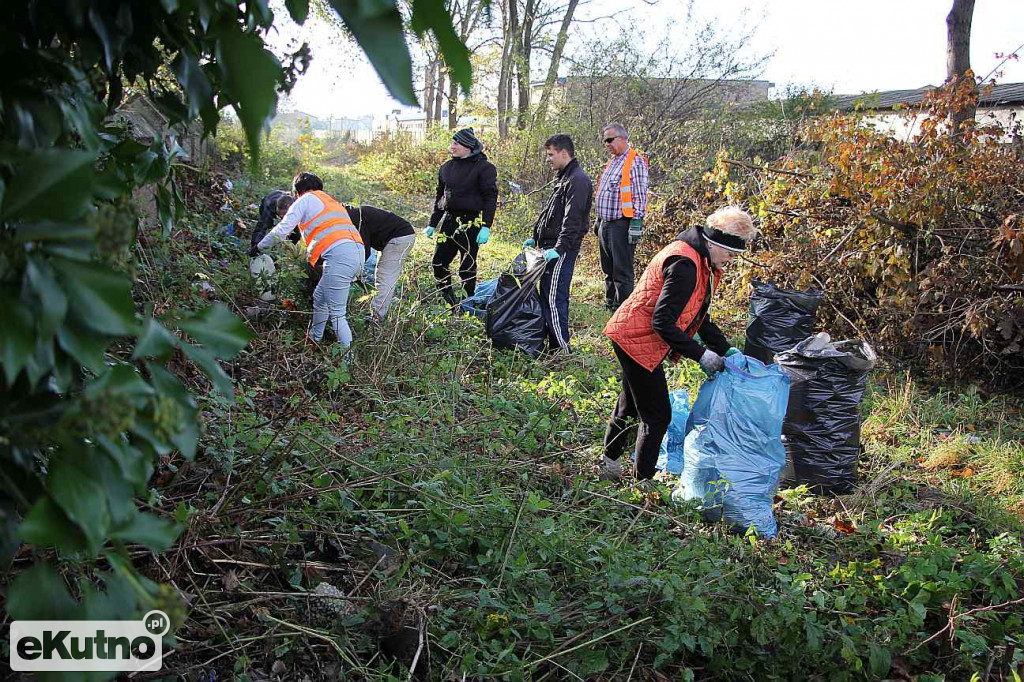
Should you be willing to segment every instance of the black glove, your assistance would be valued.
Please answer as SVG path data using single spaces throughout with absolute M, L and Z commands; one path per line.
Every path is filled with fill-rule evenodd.
M 249 258 L 254 258 L 258 257 L 261 253 L 257 245 L 252 245 L 248 253 Z

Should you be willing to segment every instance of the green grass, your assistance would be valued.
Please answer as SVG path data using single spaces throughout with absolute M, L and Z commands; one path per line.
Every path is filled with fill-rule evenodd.
M 297 265 L 282 256 L 282 296 L 296 300 L 297 310 L 272 309 L 252 323 L 260 338 L 229 369 L 238 386 L 234 402 L 206 393 L 202 452 L 193 463 L 174 456 L 161 463 L 149 501 L 188 526 L 176 548 L 146 567 L 153 578 L 172 583 L 189 598 L 190 618 L 177 632 L 179 651 L 165 661 L 165 670 L 196 680 L 216 668 L 219 679 L 265 679 L 273 670 L 292 679 L 407 680 L 414 659 L 417 679 L 849 680 L 899 678 L 962 680 L 1024 664 L 1021 603 L 964 615 L 1019 598 L 1024 579 L 1020 516 L 1023 492 L 1020 402 L 970 391 L 929 391 L 897 373 L 874 378 L 865 405 L 863 484 L 853 496 L 823 500 L 798 489 L 783 491 L 776 506 L 781 535 L 770 543 L 704 523 L 695 508 L 670 506 L 664 496 L 596 480 L 601 435 L 619 387 L 616 362 L 600 332 L 607 318 L 592 237 L 574 278 L 571 317 L 577 355 L 538 360 L 491 349 L 478 320 L 448 315 L 434 294 L 429 264 L 432 243 L 420 236 L 408 264 L 396 307 L 382 330 L 362 327 L 368 295 L 353 298 L 357 362 L 345 365 L 335 351 L 310 351 L 300 344 L 307 315 Z M 224 216 L 196 216 L 173 243 L 145 247 L 140 289 L 161 309 L 198 304 L 203 279 L 241 311 L 256 304 L 243 254 L 213 232 Z M 414 207 L 421 228 L 424 199 L 402 197 L 359 179 L 348 167 L 326 171 L 328 190 L 386 207 Z M 496 276 L 517 252 L 526 226 L 499 220 L 493 242 L 482 249 L 481 279 Z M 670 368 L 670 385 L 696 394 L 702 372 L 691 362 Z M 324 581 L 347 597 L 330 615 L 307 594 Z M 736 340 L 742 339 L 743 310 L 717 311 Z M 942 447 L 952 448 L 941 466 L 922 466 Z M 933 637 L 954 617 L 956 637 Z M 183 364 L 181 374 L 199 383 L 199 375 Z

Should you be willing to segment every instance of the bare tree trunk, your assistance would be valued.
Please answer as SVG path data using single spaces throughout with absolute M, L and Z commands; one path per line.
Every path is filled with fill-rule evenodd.
M 510 70 L 506 107 L 506 123 L 507 127 L 511 123 L 515 100 L 516 94 L 516 82 L 511 71 Z
M 506 108 L 506 126 L 511 122 L 511 113 L 514 109 L 514 99 L 516 95 L 516 91 L 515 82 L 513 78 L 513 74 L 510 70 L 508 77 L 509 79 Z
M 512 70 L 512 25 L 511 18 L 515 16 L 515 4 L 518 0 L 505 0 L 502 7 L 503 30 L 502 35 L 502 52 L 499 73 L 497 96 L 497 122 L 500 139 L 506 138 L 508 133 L 507 114 L 508 93 L 510 74 Z
M 507 137 L 508 129 L 506 118 L 506 109 L 508 84 L 506 68 L 506 57 L 503 55 L 501 70 L 499 77 L 497 99 L 497 122 L 499 138 L 504 139 Z
M 971 104 L 952 111 L 950 119 L 950 131 L 952 135 L 959 135 L 964 122 L 974 119 L 977 107 L 977 91 L 970 65 L 970 36 L 975 0 L 954 0 L 952 8 L 946 18 L 947 28 L 947 84 L 955 86 L 969 77 L 974 90 L 974 98 Z
M 435 97 L 434 95 L 432 121 L 440 124 L 443 105 L 444 91 L 443 81 L 444 75 L 443 63 L 439 60 L 436 74 Z
M 517 63 L 518 87 L 518 101 L 517 126 L 521 131 L 526 129 L 529 116 L 531 94 L 530 83 L 533 23 L 535 19 L 536 9 L 536 0 L 526 0 L 523 16 L 521 39 L 517 41 L 518 54 Z
M 519 0 L 507 0 L 509 13 L 508 30 L 506 41 L 508 52 L 507 69 L 505 75 L 505 91 L 504 118 L 500 123 L 503 127 L 507 136 L 513 106 L 513 77 L 519 52 L 518 47 L 520 32 L 519 10 L 518 5 Z
M 457 123 L 457 116 L 458 94 L 457 84 L 453 75 L 449 72 L 449 87 L 448 100 L 449 104 L 448 121 L 449 130 L 455 130 Z
M 432 108 L 434 97 L 436 78 L 436 61 L 429 58 L 425 67 L 424 80 L 424 94 L 423 107 L 425 114 L 425 122 L 428 128 L 432 122 Z
M 538 124 L 542 124 L 546 116 L 553 88 L 557 78 L 557 74 L 561 55 L 566 43 L 568 31 L 571 24 L 574 12 L 580 0 L 570 0 L 568 5 L 553 49 L 550 65 L 535 116 Z

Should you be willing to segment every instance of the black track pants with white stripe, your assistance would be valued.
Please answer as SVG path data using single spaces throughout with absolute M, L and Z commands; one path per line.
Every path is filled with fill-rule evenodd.
M 579 251 L 565 253 L 557 259 L 548 262 L 540 281 L 540 290 L 541 304 L 550 347 L 556 349 L 569 350 L 570 333 L 569 328 L 569 294 L 574 268 Z

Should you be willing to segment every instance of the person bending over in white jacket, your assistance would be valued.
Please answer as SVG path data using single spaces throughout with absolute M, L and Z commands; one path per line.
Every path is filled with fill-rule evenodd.
M 323 261 L 323 274 L 313 294 L 313 316 L 307 337 L 318 344 L 322 340 L 327 322 L 331 322 L 337 341 L 345 348 L 351 345 L 353 337 L 346 318 L 347 306 L 351 284 L 364 263 L 364 247 L 362 239 L 344 206 L 322 190 L 324 182 L 315 174 L 303 172 L 295 176 L 293 183 L 293 195 L 297 198 L 282 219 L 249 253 L 253 257 L 282 241 L 294 228 L 298 227 L 310 266 L 315 267 Z

